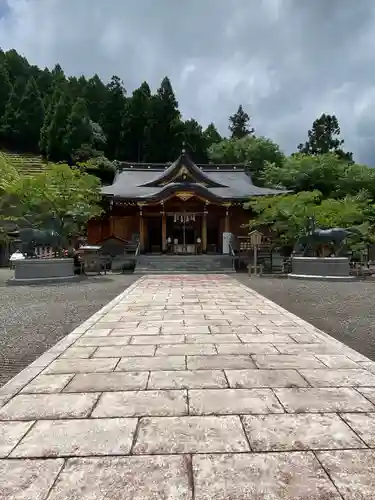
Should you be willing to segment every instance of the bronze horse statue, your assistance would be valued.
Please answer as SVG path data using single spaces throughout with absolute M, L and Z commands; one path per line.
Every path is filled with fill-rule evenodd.
M 294 247 L 293 254 L 298 255 L 306 256 L 309 250 L 314 250 L 319 245 L 324 245 L 332 247 L 335 256 L 340 252 L 346 239 L 352 235 L 359 235 L 361 234 L 359 229 L 355 227 L 345 228 L 336 227 L 328 229 L 315 228 L 315 222 L 313 218 L 309 218 L 309 229 L 306 234 L 300 236 L 297 241 Z
M 40 230 L 42 229 L 26 228 L 21 228 L 8 234 L 16 237 L 20 240 L 20 251 L 28 257 L 34 257 L 36 247 L 41 246 L 48 246 L 52 248 L 55 252 L 59 250 L 61 245 L 61 238 L 60 234 L 53 230 L 48 229 Z

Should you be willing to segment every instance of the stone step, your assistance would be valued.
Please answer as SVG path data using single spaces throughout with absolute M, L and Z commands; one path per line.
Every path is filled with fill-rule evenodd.
M 137 274 L 223 274 L 233 273 L 231 258 L 227 256 L 189 255 L 140 255 L 137 260 L 137 264 L 134 273 Z
M 226 269 L 228 270 L 223 269 L 211 270 L 210 271 L 204 270 L 197 271 L 197 270 L 191 271 L 193 270 L 182 270 L 178 271 L 174 270 L 143 270 L 135 269 L 133 274 L 138 275 L 180 275 L 184 274 L 189 275 L 194 275 L 201 274 L 203 275 L 232 274 L 236 272 L 232 269 Z

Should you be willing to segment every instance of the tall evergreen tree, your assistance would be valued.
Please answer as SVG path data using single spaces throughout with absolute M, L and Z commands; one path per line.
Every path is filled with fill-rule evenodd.
M 183 136 L 187 151 L 191 154 L 194 161 L 198 163 L 208 163 L 207 149 L 207 145 L 206 138 L 203 132 L 202 126 L 194 119 L 191 119 L 184 122 L 184 129 Z
M 31 77 L 26 86 L 24 94 L 19 104 L 19 108 L 16 117 L 16 125 L 20 149 L 29 152 L 33 152 L 37 153 L 39 150 L 38 146 L 41 128 L 42 128 L 44 117 L 44 113 L 42 100 L 34 78 Z
M 63 148 L 70 156 L 72 160 L 76 159 L 83 160 L 89 158 L 82 158 L 82 150 L 85 150 L 85 154 L 89 153 L 91 149 L 93 138 L 93 133 L 85 102 L 83 98 L 78 98 L 73 105 L 71 112 L 67 120 L 65 134 L 63 140 Z
M 60 65 L 61 64 L 56 64 L 51 72 L 51 76 L 54 84 L 58 86 L 63 84 L 66 80 L 65 74 L 63 70 Z
M 5 65 L 0 63 L 0 121 L 4 114 L 6 105 L 8 101 L 12 88 L 9 77 L 8 71 Z
M 62 91 L 60 97 L 56 105 L 54 105 L 48 117 L 50 122 L 45 129 L 44 125 L 42 129 L 43 139 L 43 148 L 47 157 L 52 160 L 57 161 L 65 160 L 69 158 L 70 152 L 65 149 L 63 141 L 66 133 L 67 120 L 71 111 L 71 103 L 70 96 Z
M 74 101 L 79 98 L 83 97 L 84 90 L 87 84 L 87 82 L 86 78 L 82 75 L 79 77 L 69 77 L 67 83 L 69 91 L 71 96 Z
M 308 140 L 303 144 L 299 144 L 298 151 L 305 154 L 318 155 L 332 152 L 337 154 L 340 158 L 351 161 L 352 159 L 352 153 L 345 153 L 342 148 L 344 140 L 339 138 L 340 134 L 340 127 L 336 115 L 323 114 L 313 122 L 312 129 L 308 131 Z
M 26 86 L 28 80 L 30 76 L 31 67 L 26 58 L 18 54 L 16 50 L 12 49 L 5 53 L 5 60 L 6 66 L 8 70 L 10 80 L 14 89 L 15 93 L 21 98 Z
M 231 139 L 240 139 L 244 137 L 249 135 L 253 135 L 255 131 L 250 125 L 250 118 L 248 114 L 243 109 L 242 105 L 240 105 L 236 113 L 229 117 L 230 122 L 229 129 L 231 133 Z
M 36 80 L 36 84 L 40 93 L 42 100 L 48 105 L 47 99 L 48 99 L 53 91 L 53 81 L 51 73 L 48 68 L 44 68 L 44 70 L 39 72 L 35 79 Z
M 104 132 L 107 138 L 106 152 L 106 156 L 111 159 L 118 159 L 122 149 L 123 129 L 122 131 L 126 104 L 126 92 L 122 82 L 118 76 L 113 76 L 110 82 L 107 86 L 107 97 L 104 109 L 103 126 Z
M 160 86 L 155 96 L 152 96 L 150 104 L 150 118 L 148 130 L 147 149 L 147 160 L 157 162 L 166 162 L 177 157 L 180 153 L 183 140 L 183 127 L 177 101 L 169 78 L 165 77 L 162 81 Z
M 95 122 L 101 124 L 103 123 L 104 115 L 104 110 L 108 93 L 108 89 L 96 73 L 93 77 L 88 79 L 84 88 L 81 96 L 85 99 L 89 116 Z
M 147 137 L 148 126 L 150 117 L 151 95 L 151 91 L 147 82 L 143 82 L 141 86 L 133 92 L 132 96 L 127 103 L 123 126 L 123 143 L 126 150 L 126 158 L 129 160 L 141 162 L 144 158 L 145 154 L 145 145 Z
M 205 138 L 206 144 L 206 149 L 207 149 L 214 144 L 218 143 L 223 140 L 221 136 L 217 130 L 216 126 L 212 123 L 210 123 L 204 131 L 203 133 Z
M 17 146 L 18 133 L 17 135 L 17 121 L 16 119 L 19 107 L 19 98 L 17 94 L 12 89 L 9 96 L 5 109 L 3 117 L 1 124 L 1 134 L 3 142 L 5 146 L 11 149 Z
M 54 115 L 55 109 L 63 94 L 63 90 L 59 87 L 55 87 L 51 96 L 45 98 L 44 103 L 44 107 L 45 111 L 43 124 L 40 132 L 39 149 L 43 156 L 47 157 L 48 153 L 49 135 L 49 129 L 51 125 Z

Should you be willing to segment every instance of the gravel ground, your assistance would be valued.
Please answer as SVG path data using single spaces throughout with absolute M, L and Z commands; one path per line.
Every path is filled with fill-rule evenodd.
M 38 357 L 50 347 L 123 291 L 137 278 L 133 275 L 113 275 L 89 277 L 79 282 L 55 285 L 35 286 L 7 286 L 6 281 L 13 273 L 7 269 L 0 269 L 0 386 L 6 382 Z
M 259 293 L 307 321 L 349 346 L 375 361 L 375 282 L 358 281 L 349 283 L 306 281 L 271 278 L 249 278 L 245 275 L 236 275 L 239 280 Z

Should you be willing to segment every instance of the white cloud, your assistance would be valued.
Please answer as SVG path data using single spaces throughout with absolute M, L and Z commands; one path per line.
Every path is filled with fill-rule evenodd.
M 197 118 L 204 126 L 213 120 L 222 132 L 227 132 L 228 118 L 241 102 L 253 119 L 257 132 L 270 136 L 289 151 L 306 138 L 311 122 L 322 112 L 335 113 L 339 118 L 343 136 L 349 149 L 355 150 L 357 159 L 375 164 L 375 118 L 374 63 L 375 3 L 371 0 L 329 0 L 191 0 L 184 2 L 173 0 L 25 0 L 7 0 L 6 15 L 0 19 L 0 46 L 4 49 L 14 48 L 27 57 L 31 63 L 50 67 L 59 62 L 67 73 L 77 75 L 98 73 L 105 81 L 113 74 L 119 75 L 130 93 L 146 79 L 154 90 L 166 74 L 170 77 L 184 116 Z

